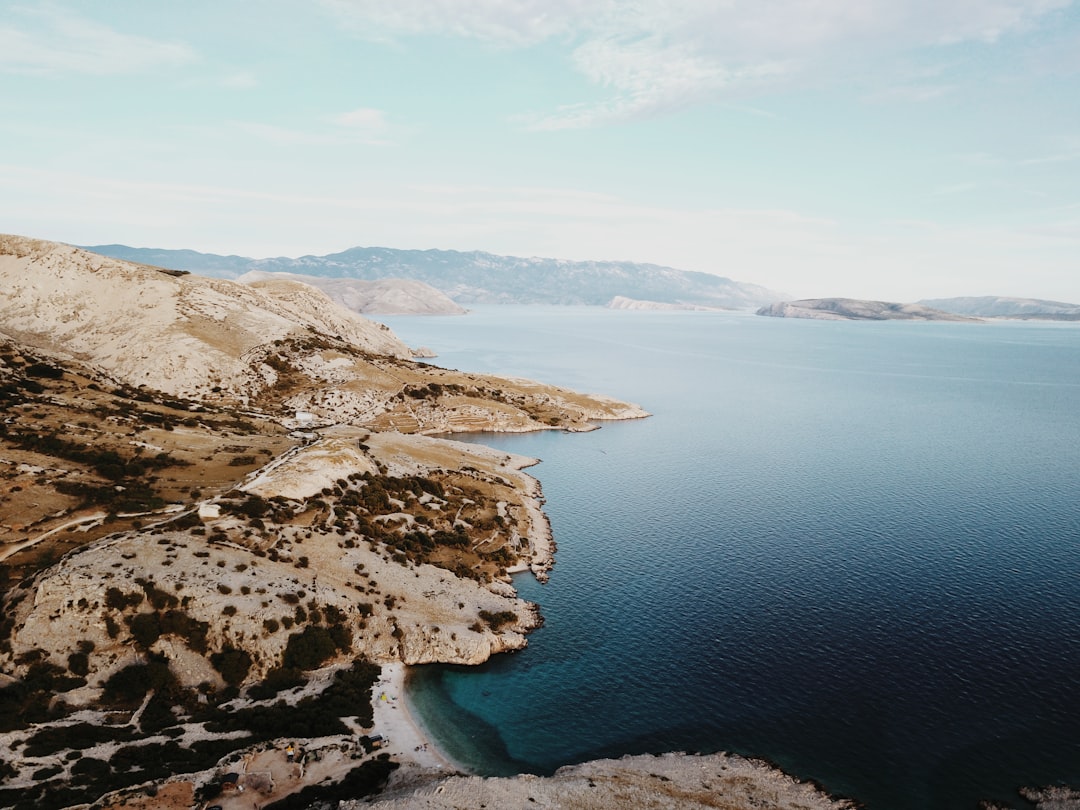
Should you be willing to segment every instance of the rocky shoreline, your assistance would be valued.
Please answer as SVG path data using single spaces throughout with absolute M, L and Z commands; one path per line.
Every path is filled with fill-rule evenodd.
M 598 760 L 562 768 L 549 778 L 530 775 L 500 778 L 455 775 L 402 791 L 389 790 L 374 801 L 341 802 L 339 810 L 360 810 L 361 806 L 387 810 L 526 807 L 549 808 L 553 810 L 622 810 L 626 808 L 660 807 L 681 810 L 743 810 L 752 806 L 777 810 L 852 810 L 858 806 L 850 800 L 829 797 L 816 785 L 791 778 L 765 762 L 725 753 L 698 755 L 671 753 Z

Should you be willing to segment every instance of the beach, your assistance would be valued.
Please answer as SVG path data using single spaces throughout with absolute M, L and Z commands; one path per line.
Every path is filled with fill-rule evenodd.
M 400 787 L 460 773 L 467 773 L 467 768 L 455 762 L 436 746 L 414 711 L 410 709 L 405 693 L 407 667 L 399 661 L 383 665 L 380 680 L 373 686 L 373 735 L 382 735 L 385 741 L 383 750 L 402 766 L 391 776 L 391 786 Z

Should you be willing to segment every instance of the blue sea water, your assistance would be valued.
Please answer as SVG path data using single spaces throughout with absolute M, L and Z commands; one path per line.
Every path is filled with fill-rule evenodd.
M 549 585 L 517 577 L 520 595 L 539 603 L 546 621 L 525 650 L 476 668 L 437 666 L 418 669 L 409 688 L 413 704 L 442 747 L 480 773 L 549 772 L 567 763 L 628 753 L 726 750 L 760 756 L 877 810 L 973 809 L 982 798 L 1024 806 L 1016 787 L 1080 781 L 1080 327 L 1073 325 L 826 322 L 763 318 L 741 314 L 637 312 L 552 308 L 482 308 L 458 318 L 385 318 L 406 343 L 436 348 L 439 365 L 536 379 L 637 402 L 655 415 L 581 434 L 484 435 L 474 440 L 543 460 L 530 470 L 542 483 L 559 553 Z

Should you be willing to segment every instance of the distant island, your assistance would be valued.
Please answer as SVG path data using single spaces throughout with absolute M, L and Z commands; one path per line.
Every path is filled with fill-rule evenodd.
M 920 304 L 951 313 L 984 318 L 1080 321 L 1080 304 L 1076 304 L 1038 299 L 991 296 L 978 296 L 976 297 L 960 297 L 920 300 Z
M 756 314 L 765 316 L 825 320 L 906 320 L 972 322 L 978 319 L 934 309 L 922 304 L 908 304 L 845 298 L 822 298 L 779 302 L 759 308 Z

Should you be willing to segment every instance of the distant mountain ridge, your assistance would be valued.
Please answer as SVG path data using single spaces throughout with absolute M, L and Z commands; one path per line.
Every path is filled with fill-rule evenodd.
M 383 279 L 376 281 L 285 273 L 274 273 L 254 269 L 235 279 L 241 284 L 255 284 L 262 282 L 287 281 L 303 283 L 320 289 L 338 304 L 357 313 L 391 315 L 404 314 L 457 315 L 464 314 L 468 311 L 454 302 L 442 292 L 425 283 L 409 279 Z
M 459 304 L 538 304 L 606 306 L 616 296 L 660 303 L 743 309 L 755 308 L 783 298 L 783 294 L 755 285 L 711 274 L 643 263 L 608 261 L 581 261 L 503 256 L 480 251 L 464 252 L 448 250 L 405 250 L 377 247 L 357 247 L 325 256 L 279 257 L 258 260 L 234 255 L 224 256 L 187 250 L 165 250 L 114 245 L 88 246 L 84 249 L 115 258 L 172 269 L 234 279 L 250 271 L 281 272 L 324 277 L 375 280 L 394 278 L 418 280 L 438 289 Z
M 995 296 L 975 296 L 920 300 L 921 304 L 952 313 L 980 317 L 1061 320 L 1080 320 L 1080 305 L 1062 302 L 1037 299 Z

